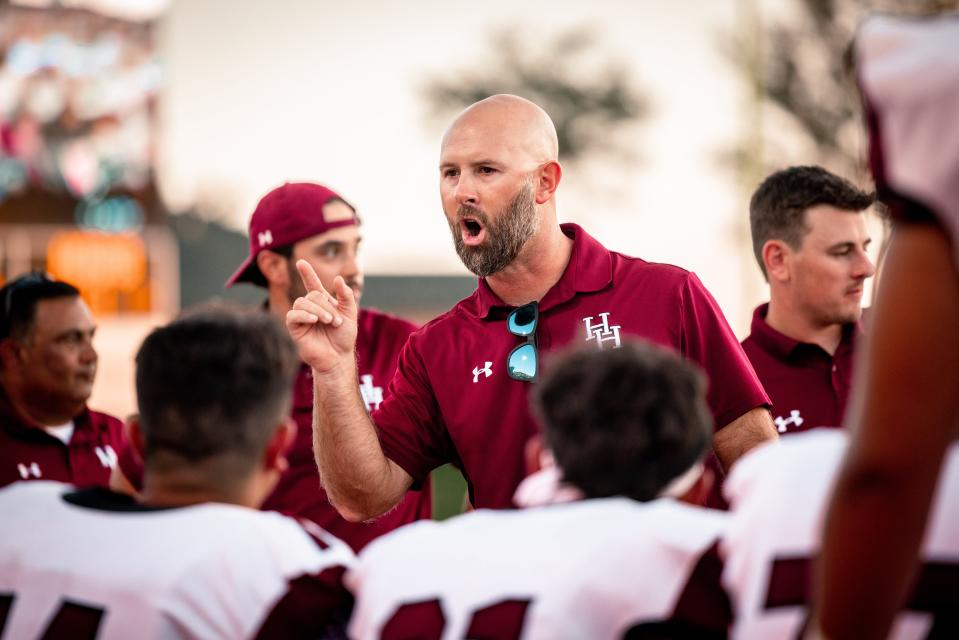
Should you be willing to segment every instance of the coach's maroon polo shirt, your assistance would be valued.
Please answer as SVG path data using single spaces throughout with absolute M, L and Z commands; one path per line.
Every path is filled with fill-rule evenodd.
M 122 422 L 114 417 L 85 408 L 74 420 L 74 432 L 68 444 L 49 434 L 40 427 L 31 425 L 15 412 L 4 393 L 0 390 L 0 487 L 19 481 L 39 479 L 71 483 L 78 486 L 107 486 L 111 470 L 117 460 L 117 452 L 121 451 L 125 436 Z
M 754 311 L 750 335 L 741 343 L 772 402 L 774 421 L 780 434 L 789 434 L 823 426 L 840 428 L 851 386 L 855 343 L 861 331 L 859 323 L 843 325 L 841 341 L 832 357 L 818 345 L 797 341 L 770 327 L 765 320 L 769 304 L 762 304 Z
M 523 450 L 528 439 L 539 430 L 529 411 L 530 383 L 509 379 L 506 368 L 507 353 L 525 340 L 509 334 L 505 321 L 512 308 L 502 302 L 482 279 L 475 293 L 410 337 L 391 386 L 391 394 L 374 417 L 385 454 L 420 482 L 436 466 L 452 461 L 463 470 L 470 487 L 472 504 L 477 507 L 505 508 L 512 506 L 512 495 L 525 473 Z M 769 402 L 753 370 L 715 301 L 694 274 L 674 266 L 652 263 L 609 251 L 575 224 L 562 225 L 562 230 L 575 241 L 570 260 L 559 282 L 541 299 L 536 339 L 540 357 L 563 347 L 585 343 L 611 349 L 627 336 L 640 336 L 674 349 L 703 368 L 709 377 L 708 402 L 718 429 L 751 410 Z
M 374 538 L 404 524 L 431 517 L 431 493 L 428 484 L 420 491 L 410 491 L 397 507 L 372 523 L 351 523 L 343 519 L 331 504 L 320 482 L 313 451 L 312 427 L 313 407 L 313 383 L 310 368 L 304 364 L 298 372 L 294 386 L 292 415 L 297 424 L 297 436 L 287 455 L 290 465 L 273 492 L 263 505 L 263 509 L 280 511 L 312 520 L 331 533 L 346 542 L 357 551 Z M 374 410 L 379 406 L 395 370 L 398 356 L 415 325 L 393 316 L 373 310 L 361 309 L 358 320 L 357 356 L 361 394 L 368 410 Z

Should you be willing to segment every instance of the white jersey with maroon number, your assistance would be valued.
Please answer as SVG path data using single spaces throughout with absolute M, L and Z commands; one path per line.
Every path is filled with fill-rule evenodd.
M 425 522 L 412 524 L 372 543 L 361 553 L 358 565 L 344 579 L 357 599 L 349 630 L 351 638 L 395 640 L 401 638 L 564 638 L 725 637 L 730 615 L 727 600 L 719 582 L 718 540 L 726 523 L 726 514 L 689 506 L 666 499 L 644 504 L 624 498 L 609 498 L 512 511 L 475 511 L 443 523 Z
M 898 194 L 920 202 L 938 217 L 953 239 L 957 266 L 959 266 L 959 114 L 959 14 L 952 13 L 945 17 L 922 19 L 876 15 L 864 23 L 856 39 L 856 56 L 860 82 L 869 113 L 873 140 L 873 165 L 880 188 L 887 186 Z
M 76 640 L 146 638 L 228 638 L 317 636 L 331 616 L 346 619 L 342 609 L 349 606 L 350 596 L 342 584 L 342 572 L 356 560 L 348 546 L 320 529 L 280 515 L 222 504 L 207 504 L 179 508 L 147 510 L 127 498 L 102 489 L 78 491 L 68 485 L 40 481 L 14 484 L 0 492 L 2 522 L 0 540 L 0 638 L 71 638 Z
M 833 429 L 818 429 L 758 448 L 738 461 L 723 487 L 732 509 L 732 520 L 721 548 L 724 564 L 723 581 L 731 597 L 736 619 L 733 636 L 740 639 L 799 638 L 806 622 L 811 591 L 813 562 L 819 551 L 825 510 L 847 447 L 847 432 Z M 959 614 L 959 448 L 954 446 L 948 454 L 940 480 L 923 549 L 923 561 L 916 588 L 894 628 L 893 638 L 957 637 Z

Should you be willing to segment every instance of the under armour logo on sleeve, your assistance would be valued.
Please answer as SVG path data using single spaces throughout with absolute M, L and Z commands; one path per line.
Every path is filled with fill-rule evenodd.
M 477 383 L 479 378 L 480 374 L 484 374 L 487 379 L 492 373 L 491 367 L 492 363 L 491 361 L 485 361 L 484 367 L 474 367 L 472 371 L 473 375 L 473 383 Z
M 370 373 L 360 376 L 361 381 L 360 388 L 361 395 L 368 412 L 378 409 L 383 400 L 383 391 L 382 387 L 374 386 L 373 381 L 373 377 Z
M 20 462 L 17 466 L 20 475 L 23 480 L 26 480 L 32 477 L 35 478 L 42 478 L 42 473 L 40 467 L 36 462 L 31 462 L 28 466 Z
M 804 423 L 804 419 L 800 415 L 800 411 L 795 409 L 790 411 L 790 415 L 787 419 L 781 416 L 777 416 L 774 420 L 779 433 L 785 433 L 790 425 L 794 425 L 795 427 L 799 427 Z
M 118 459 L 117 455 L 113 448 L 109 445 L 95 447 L 94 451 L 98 459 L 103 467 L 112 469 L 116 467 Z

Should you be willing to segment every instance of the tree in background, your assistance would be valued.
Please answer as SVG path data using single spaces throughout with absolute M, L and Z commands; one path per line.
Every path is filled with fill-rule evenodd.
M 513 29 L 500 30 L 492 35 L 489 54 L 479 68 L 463 70 L 427 81 L 421 91 L 435 121 L 443 121 L 476 101 L 498 93 L 511 93 L 530 99 L 549 113 L 555 124 L 563 161 L 576 162 L 588 157 L 609 154 L 630 158 L 635 153 L 616 141 L 624 126 L 635 123 L 648 113 L 648 101 L 631 79 L 625 64 L 611 59 L 598 48 L 596 33 L 588 28 L 578 28 L 561 33 L 540 46 L 541 39 L 530 38 Z
M 852 43 L 857 26 L 868 12 L 876 10 L 915 14 L 929 14 L 957 8 L 958 0 L 792 0 L 786 14 L 763 25 L 758 17 L 757 0 L 739 0 L 740 32 L 721 39 L 721 49 L 750 88 L 755 104 L 751 123 L 733 157 L 744 183 L 750 189 L 772 170 L 793 164 L 818 163 L 841 175 L 864 184 L 871 182 L 864 161 L 866 140 L 859 97 L 855 84 L 852 56 Z M 790 136 L 802 141 L 791 149 Z
M 921 15 L 953 10 L 959 5 L 959 0 L 792 0 L 785 15 L 765 21 L 760 19 L 757 0 L 738 0 L 739 32 L 721 37 L 720 49 L 750 88 L 750 98 L 745 108 L 749 115 L 738 147 L 724 157 L 736 168 L 744 194 L 750 194 L 763 178 L 774 170 L 797 164 L 818 164 L 865 187 L 872 185 L 866 162 L 866 135 L 853 68 L 852 45 L 857 26 L 869 11 L 886 11 Z M 736 231 L 746 262 L 751 262 L 748 220 L 744 215 Z M 881 263 L 885 247 L 885 237 L 879 239 Z
M 788 165 L 817 163 L 859 183 L 868 179 L 863 165 L 864 137 L 859 102 L 850 65 L 850 49 L 856 26 L 864 13 L 863 3 L 856 0 L 794 0 L 791 14 L 765 24 L 760 24 L 754 0 L 744 0 L 739 4 L 747 17 L 738 33 L 723 38 L 721 48 L 750 88 L 753 100 L 753 118 L 732 158 L 746 189 L 751 189 L 769 172 Z

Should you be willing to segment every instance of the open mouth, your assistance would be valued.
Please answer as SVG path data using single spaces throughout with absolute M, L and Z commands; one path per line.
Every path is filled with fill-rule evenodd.
M 465 217 L 460 219 L 461 238 L 466 245 L 474 246 L 480 244 L 485 238 L 486 232 L 484 227 L 477 219 L 469 217 Z

